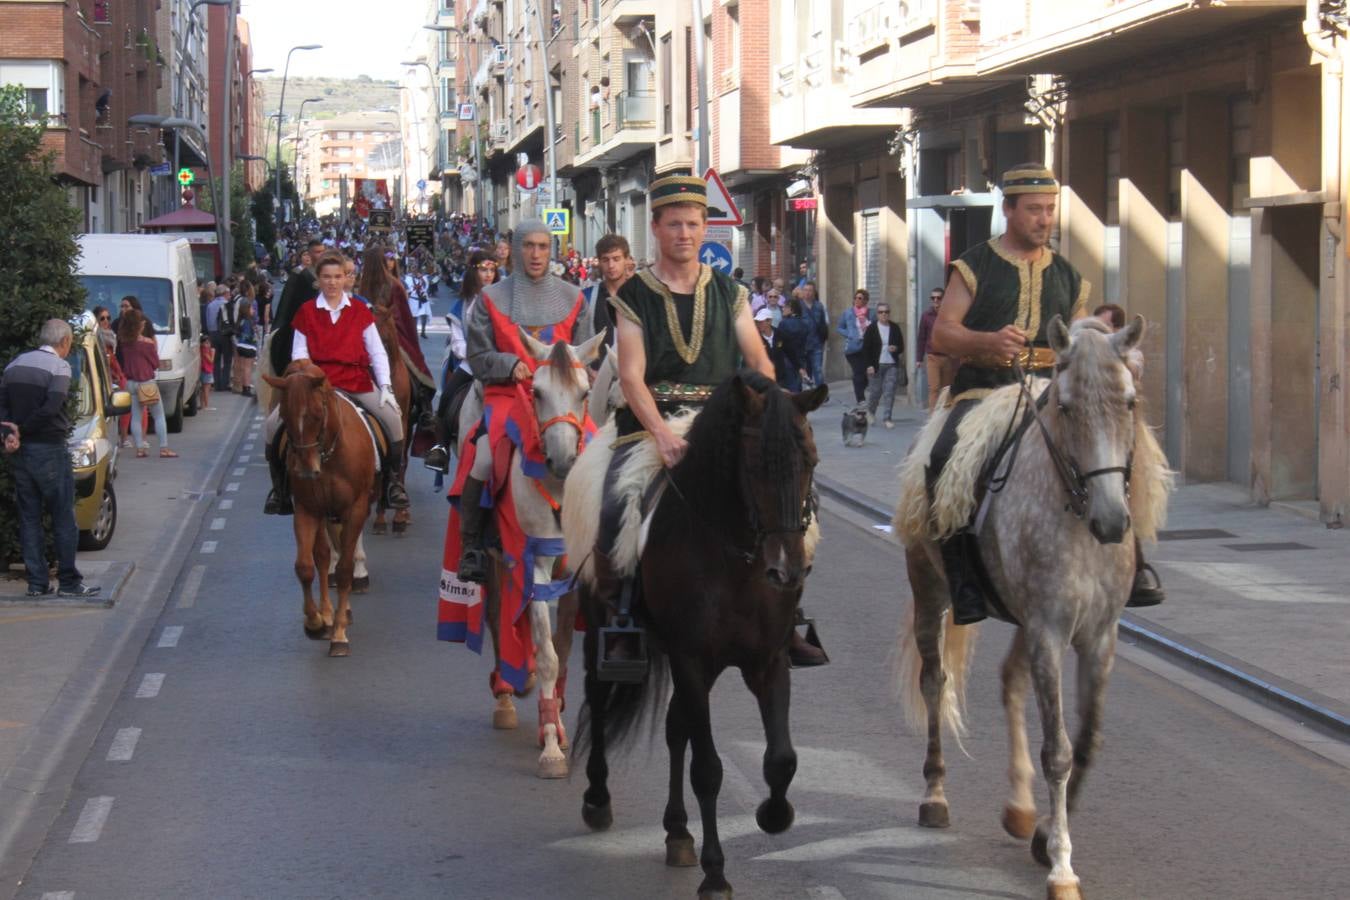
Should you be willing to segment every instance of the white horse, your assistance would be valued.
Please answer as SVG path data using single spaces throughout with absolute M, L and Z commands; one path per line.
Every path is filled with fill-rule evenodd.
M 1154 540 L 1164 515 L 1171 474 L 1136 402 L 1135 385 L 1124 360 L 1145 334 L 1143 318 L 1112 335 L 1095 319 L 1081 320 L 1070 329 L 1056 316 L 1046 331 L 1058 362 L 1054 378 L 1031 389 L 1049 391 L 1038 423 L 1031 421 L 1009 465 L 1006 481 L 981 513 L 976 526 L 980 551 L 993 585 L 1019 627 L 1002 668 L 1003 698 L 1008 723 L 1011 791 L 1003 816 L 1004 829 L 1017 838 L 1033 838 L 1032 855 L 1050 868 L 1047 892 L 1052 900 L 1082 897 L 1071 863 L 1068 817 L 1100 741 L 1104 694 L 1114 655 L 1118 620 L 1130 592 L 1135 566 L 1134 539 Z M 1020 385 L 996 391 L 960 422 L 961 440 L 935 490 L 931 509 L 923 486 L 924 467 L 948 412 L 936 410 L 902 467 L 902 493 L 893 525 L 907 552 L 908 575 L 913 592 L 913 616 L 901 637 L 901 680 L 910 714 L 927 725 L 926 790 L 919 814 L 921 826 L 946 827 L 949 821 L 940 733 L 944 723 L 961 735 L 965 679 L 976 626 L 949 625 L 947 584 L 935 539 L 970 518 L 973 478 L 1006 430 L 1020 399 Z M 1023 715 L 1027 684 L 1033 683 L 1043 726 L 1042 768 L 1049 787 L 1049 817 L 1038 825 L 1032 791 L 1033 773 Z M 1061 669 L 1066 650 L 1076 650 L 1080 731 L 1072 745 L 1067 736 L 1061 698 Z
M 535 479 L 523 471 L 519 454 L 513 456 L 510 479 L 515 514 L 524 533 L 538 539 L 562 541 L 560 512 L 564 497 L 564 480 L 578 457 L 591 386 L 588 366 L 598 355 L 603 333 L 576 347 L 560 341 L 549 348 L 521 329 L 521 338 L 538 365 L 533 378 L 533 404 L 547 463 L 547 476 Z M 548 602 L 531 601 L 529 611 L 535 654 L 535 676 L 538 686 L 538 737 L 541 750 L 537 772 L 540 778 L 562 778 L 568 775 L 567 736 L 560 716 L 565 704 L 566 661 L 570 653 L 577 610 L 576 592 L 568 592 L 558 600 L 555 632 Z M 485 614 L 494 643 L 494 654 L 499 654 L 500 586 L 509 575 L 499 558 L 489 568 L 488 583 L 484 586 Z M 482 414 L 482 389 L 476 382 L 461 409 L 459 421 L 460 448 Z M 494 689 L 493 727 L 508 730 L 518 726 L 511 692 L 498 692 Z M 559 557 L 539 556 L 534 559 L 534 584 L 545 584 L 555 580 Z

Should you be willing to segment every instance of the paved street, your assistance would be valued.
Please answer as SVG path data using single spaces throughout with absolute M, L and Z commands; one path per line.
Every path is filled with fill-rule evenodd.
M 486 660 L 434 640 L 435 596 L 446 507 L 424 469 L 411 472 L 414 525 L 406 539 L 368 537 L 373 591 L 356 599 L 351 658 L 335 660 L 301 634 L 299 591 L 291 574 L 291 521 L 259 514 L 267 483 L 256 419 L 248 420 L 209 507 L 184 539 L 186 553 L 161 614 L 129 657 L 125 680 L 73 776 L 72 789 L 17 893 L 22 898 L 295 897 L 524 897 L 693 897 L 700 873 L 662 866 L 665 749 L 660 739 L 615 766 L 615 829 L 589 834 L 578 815 L 584 777 L 546 783 L 534 777 L 533 699 L 518 703 L 523 727 L 512 733 L 491 731 Z M 923 742 L 904 725 L 890 689 L 893 635 L 907 589 L 900 550 L 827 507 L 824 542 L 808 591 L 835 663 L 827 669 L 794 673 L 793 731 L 801 758 L 793 791 L 798 824 L 778 838 L 758 833 L 751 814 L 765 791 L 758 776 L 762 739 L 753 702 L 732 673 L 714 694 L 715 730 L 727 769 L 721 806 L 729 877 L 741 898 L 1031 897 L 1044 895 L 1044 872 L 999 827 L 1006 761 L 995 670 L 1011 629 L 987 625 L 972 679 L 969 759 L 953 749 L 948 759 L 953 828 L 937 832 L 916 827 Z M 1074 824 L 1075 864 L 1090 896 L 1120 898 L 1331 896 L 1350 881 L 1343 836 L 1350 831 L 1350 771 L 1337 748 L 1320 754 L 1261 726 L 1242 703 L 1191 690 L 1184 677 L 1140 650 L 1124 650 L 1109 691 L 1105 748 Z M 571 684 L 570 726 L 580 705 L 580 678 Z

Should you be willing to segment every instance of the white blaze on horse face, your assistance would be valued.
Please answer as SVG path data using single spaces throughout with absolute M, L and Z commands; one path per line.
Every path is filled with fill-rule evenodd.
M 533 397 L 535 417 L 541 431 L 541 440 L 549 470 L 557 478 L 565 478 L 576 460 L 581 444 L 581 429 L 586 413 L 586 401 L 590 385 L 588 376 L 573 347 L 562 344 L 562 351 L 550 350 L 547 358 L 535 372 L 533 383 Z
M 1129 465 L 1133 439 L 1133 417 L 1134 389 L 1133 378 L 1121 360 L 1114 344 L 1106 335 L 1085 329 L 1075 331 L 1073 343 L 1067 355 L 1068 365 L 1056 376 L 1061 432 L 1067 439 L 1065 448 L 1078 467 L 1080 476 L 1087 476 L 1084 486 L 1088 496 L 1086 520 L 1093 534 L 1104 543 L 1120 543 L 1130 528 L 1129 505 L 1124 471 Z

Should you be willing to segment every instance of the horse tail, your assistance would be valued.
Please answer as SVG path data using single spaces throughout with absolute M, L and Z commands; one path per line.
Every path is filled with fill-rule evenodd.
M 965 717 L 966 690 L 969 668 L 977 637 L 978 625 L 961 626 L 952 624 L 949 610 L 944 610 L 938 623 L 941 632 L 940 655 L 944 678 L 941 705 L 941 723 L 961 746 L 961 739 L 967 732 Z M 922 734 L 927 728 L 927 706 L 922 693 L 921 674 L 923 660 L 916 639 L 915 618 L 916 602 L 911 601 L 903 617 L 898 641 L 897 686 L 907 723 Z

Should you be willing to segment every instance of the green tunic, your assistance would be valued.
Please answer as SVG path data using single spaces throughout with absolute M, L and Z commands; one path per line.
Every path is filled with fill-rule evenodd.
M 1091 286 L 1067 260 L 1047 248 L 1037 261 L 1028 261 L 1006 253 L 996 237 L 969 250 L 951 264 L 951 270 L 960 275 L 974 300 L 962 324 L 973 331 L 995 332 L 1008 325 L 1016 325 L 1032 336 L 1032 346 L 1046 347 L 1046 325 L 1057 314 L 1067 323 L 1086 308 Z M 952 396 L 958 399 L 967 392 L 998 387 L 1015 381 L 1011 368 L 990 368 L 963 361 L 953 383 Z
M 646 360 L 645 381 L 664 414 L 696 400 L 701 388 L 704 394 L 735 374 L 741 358 L 735 331 L 735 318 L 748 300 L 747 288 L 705 265 L 702 269 L 693 295 L 676 296 L 648 270 L 643 270 L 622 286 L 612 303 L 620 315 L 642 328 Z M 635 415 L 625 407 L 615 415 L 620 437 L 642 431 Z

